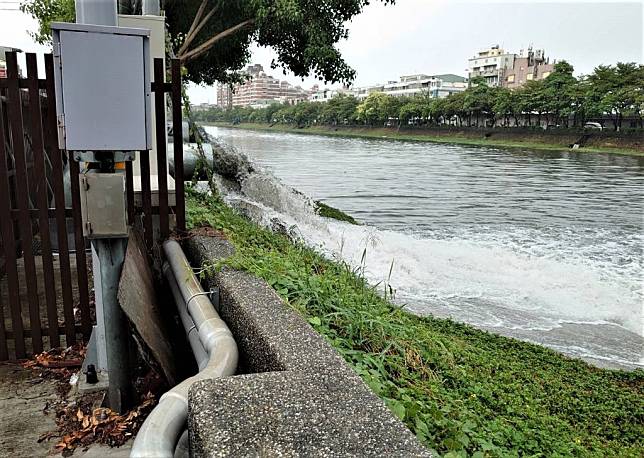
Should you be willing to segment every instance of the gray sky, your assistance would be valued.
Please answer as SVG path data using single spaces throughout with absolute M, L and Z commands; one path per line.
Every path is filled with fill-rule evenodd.
M 384 6 L 375 2 L 349 24 L 350 38 L 339 46 L 346 60 L 357 72 L 356 85 L 366 85 L 396 79 L 402 74 L 419 73 L 435 74 L 450 73 L 466 75 L 467 59 L 479 50 L 497 43 L 510 52 L 517 52 L 531 44 L 537 48 L 544 48 L 551 59 L 565 59 L 574 65 L 577 74 L 588 74 L 598 64 L 613 64 L 619 61 L 643 62 L 644 13 L 643 0 L 626 2 L 612 1 L 595 2 L 571 0 L 556 2 L 535 1 L 423 0 L 398 0 L 395 6 Z M 0 0 L 0 45 L 15 46 L 27 51 L 47 51 L 31 41 L 26 31 L 35 29 L 34 21 L 19 12 L 2 10 L 14 7 L 18 4 Z M 275 76 L 308 87 L 315 83 L 314 79 L 301 80 L 291 75 L 281 76 L 281 70 L 270 71 L 269 66 L 273 54 L 270 50 L 254 48 L 253 62 L 261 63 Z M 192 87 L 189 92 L 193 103 L 215 102 L 214 88 Z

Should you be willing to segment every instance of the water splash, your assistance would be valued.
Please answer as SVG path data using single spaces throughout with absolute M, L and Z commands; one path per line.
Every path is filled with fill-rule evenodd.
M 319 217 L 310 198 L 285 185 L 268 171 L 252 164 L 252 172 L 237 175 L 239 187 L 226 189 L 225 199 L 232 206 L 242 210 L 257 222 L 269 227 L 277 218 L 288 227 L 296 226 L 298 234 L 310 245 L 331 258 L 341 259 L 353 266 L 364 264 L 364 275 L 374 284 L 388 280 L 392 261 L 395 267 L 390 282 L 397 292 L 396 300 L 415 313 L 449 317 L 492 331 L 543 344 L 570 355 L 617 366 L 643 366 L 644 324 L 642 309 L 642 284 L 634 286 L 630 275 L 642 275 L 641 256 L 622 259 L 620 270 L 612 269 L 594 254 L 603 248 L 590 243 L 582 250 L 569 243 L 569 237 L 580 237 L 580 233 L 552 232 L 515 227 L 489 228 L 471 228 L 460 231 L 437 229 L 413 234 L 364 226 L 356 226 Z M 221 154 L 240 155 L 234 148 L 223 148 Z

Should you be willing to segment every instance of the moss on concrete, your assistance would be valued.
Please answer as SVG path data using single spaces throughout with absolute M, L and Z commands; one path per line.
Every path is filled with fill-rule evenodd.
M 340 210 L 336 208 L 330 206 L 320 201 L 315 201 L 315 205 L 317 213 L 321 216 L 349 223 L 355 225 L 361 224 L 351 216 Z

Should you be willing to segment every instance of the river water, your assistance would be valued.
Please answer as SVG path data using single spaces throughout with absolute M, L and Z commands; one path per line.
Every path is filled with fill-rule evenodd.
M 371 282 L 388 281 L 396 291 L 395 300 L 415 313 L 449 317 L 490 331 L 534 342 L 601 366 L 621 368 L 644 367 L 644 314 L 644 158 L 565 152 L 542 152 L 424 143 L 352 139 L 207 127 L 209 133 L 243 152 L 286 184 L 357 217 L 365 226 L 328 222 L 323 226 L 290 215 L 307 241 L 329 255 L 341 257 L 356 266 L 366 250 L 365 274 Z

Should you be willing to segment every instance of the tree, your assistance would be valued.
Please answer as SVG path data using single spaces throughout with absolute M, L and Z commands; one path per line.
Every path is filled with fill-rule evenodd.
M 359 102 L 353 95 L 339 94 L 327 101 L 323 106 L 321 110 L 320 116 L 323 121 L 329 124 L 336 125 L 342 123 L 354 123 L 356 119 L 356 110 Z
M 240 72 L 250 59 L 249 47 L 252 43 L 273 49 L 278 57 L 272 64 L 272 68 L 279 66 L 294 73 L 298 77 L 314 76 L 328 82 L 351 81 L 356 73 L 344 60 L 336 46 L 338 42 L 349 35 L 345 24 L 361 12 L 370 0 L 193 0 L 173 1 L 167 0 L 163 2 L 170 34 L 176 43 L 174 51 L 187 69 L 187 78 L 196 83 L 235 82 L 244 78 Z M 52 20 L 71 20 L 69 7 L 74 5 L 74 0 L 25 0 L 21 7 L 39 21 L 38 39 L 46 41 L 50 31 L 49 25 Z M 119 1 L 119 7 L 133 9 L 138 1 Z M 396 0 L 378 0 L 386 4 L 392 4 Z
M 445 98 L 442 104 L 442 115 L 445 122 L 451 124 L 454 118 L 460 128 L 463 124 L 463 120 L 467 114 L 466 103 L 467 91 L 454 93 Z
M 508 126 L 510 125 L 510 117 L 513 117 L 515 126 L 518 124 L 517 114 L 520 112 L 519 105 L 518 96 L 516 92 L 506 88 L 496 88 L 492 109 L 496 118 L 501 117 L 503 120 L 503 125 Z
M 574 68 L 567 61 L 559 61 L 554 66 L 553 72 L 543 80 L 543 86 L 544 96 L 547 100 L 546 104 L 548 112 L 554 115 L 554 122 L 559 122 L 564 115 L 564 122 L 567 127 L 569 117 L 574 111 L 574 101 L 575 89 L 577 85 L 577 81 L 573 75 Z
M 422 117 L 422 113 L 423 109 L 422 105 L 416 101 L 409 101 L 401 105 L 398 116 L 400 121 L 401 125 L 407 124 L 411 121 Z
M 589 88 L 589 96 L 591 103 L 601 111 L 611 115 L 615 130 L 620 130 L 623 116 L 630 111 L 641 119 L 641 112 L 644 83 L 644 66 L 633 63 L 617 63 L 615 67 L 601 65 L 596 68 L 592 74 L 588 76 Z
M 358 119 L 372 126 L 378 123 L 386 123 L 391 118 L 398 118 L 401 103 L 399 99 L 395 97 L 389 96 L 381 92 L 373 92 L 356 108 L 357 119 Z
M 537 126 L 540 126 L 542 115 L 548 111 L 546 95 L 544 89 L 544 80 L 531 80 L 526 82 L 523 86 L 517 89 L 518 105 L 520 112 L 524 114 L 528 126 L 532 125 L 531 119 L 533 114 L 537 112 Z
M 493 102 L 492 97 L 492 88 L 488 87 L 483 77 L 476 77 L 471 80 L 471 86 L 464 92 L 464 108 L 469 114 L 469 125 L 471 125 L 471 119 L 474 114 L 477 128 L 479 125 L 479 118 L 482 114 L 486 119 L 491 116 L 493 112 L 492 107 Z
M 48 44 L 51 40 L 51 29 L 50 24 L 53 22 L 75 22 L 75 0 L 27 0 L 20 5 L 21 10 L 38 20 L 38 31 L 29 33 L 35 41 L 40 44 Z

